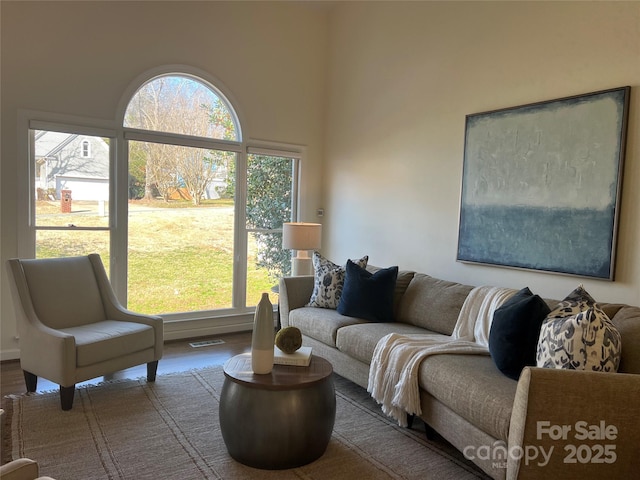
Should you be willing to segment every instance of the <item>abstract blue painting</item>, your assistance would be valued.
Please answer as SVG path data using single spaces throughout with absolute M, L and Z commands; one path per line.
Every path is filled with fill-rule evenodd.
M 613 280 L 615 267 L 615 250 L 627 127 L 630 86 L 467 116 L 457 257 L 459 261 L 528 269 Z

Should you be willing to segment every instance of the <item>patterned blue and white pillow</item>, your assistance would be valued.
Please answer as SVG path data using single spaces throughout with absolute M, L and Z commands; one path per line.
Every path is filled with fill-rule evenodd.
M 312 259 L 314 270 L 314 288 L 309 302 L 307 306 L 333 309 L 337 308 L 343 289 L 346 272 L 346 265 L 341 266 L 336 264 L 325 258 L 319 253 L 314 251 Z M 368 262 L 368 256 L 365 256 L 360 259 L 353 262 L 365 269 Z
M 608 317 L 581 285 L 552 310 L 541 326 L 536 358 L 537 367 L 574 369 L 609 372 L 616 372 L 620 363 L 621 353 L 621 335 Z

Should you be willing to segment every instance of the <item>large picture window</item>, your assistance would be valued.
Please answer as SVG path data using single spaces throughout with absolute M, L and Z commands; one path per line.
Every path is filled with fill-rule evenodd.
M 66 123 L 48 128 L 36 128 L 41 122 L 30 122 L 31 180 L 34 201 L 31 210 L 35 256 L 54 257 L 100 253 L 120 299 L 131 310 L 164 316 L 166 320 L 199 319 L 251 312 L 265 290 L 271 293 L 273 303 L 277 301 L 271 290 L 290 269 L 290 252 L 281 248 L 282 223 L 295 220 L 300 153 L 294 148 L 248 147 L 243 139 L 239 120 L 231 104 L 219 90 L 201 78 L 186 74 L 162 74 L 143 82 L 131 96 L 124 109 L 122 125 L 107 135 L 87 135 L 83 128 L 68 128 Z

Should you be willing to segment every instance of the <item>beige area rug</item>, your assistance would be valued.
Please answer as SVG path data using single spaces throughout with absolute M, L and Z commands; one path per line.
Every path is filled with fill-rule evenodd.
M 337 414 L 333 435 L 326 452 L 321 458 L 305 466 L 288 470 L 267 471 L 244 466 L 231 458 L 224 445 L 218 422 L 218 404 L 224 377 L 220 367 L 182 373 L 158 376 L 156 383 L 147 384 L 144 379 L 106 383 L 77 389 L 73 410 L 66 412 L 61 411 L 57 392 L 13 397 L 4 404 L 8 407 L 6 422 L 11 431 L 9 448 L 13 458 L 28 457 L 39 462 L 41 475 L 50 475 L 58 480 L 147 479 L 159 480 L 226 479 L 367 479 L 469 479 L 488 478 L 444 442 L 431 442 L 426 439 L 421 423 L 413 430 L 399 427 L 383 415 L 364 389 L 336 375 Z

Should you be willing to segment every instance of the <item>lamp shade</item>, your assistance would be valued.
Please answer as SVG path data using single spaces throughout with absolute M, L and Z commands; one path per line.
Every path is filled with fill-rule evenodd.
M 283 223 L 283 248 L 295 250 L 313 250 L 321 247 L 321 243 L 322 225 L 317 223 L 293 222 Z

